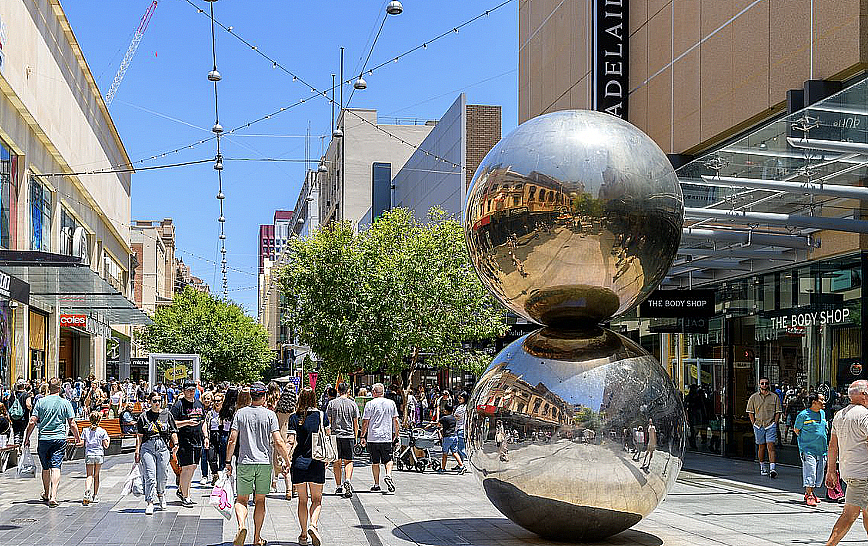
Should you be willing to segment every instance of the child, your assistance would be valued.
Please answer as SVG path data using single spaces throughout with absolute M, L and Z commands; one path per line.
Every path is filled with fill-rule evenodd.
M 467 471 L 464 466 L 458 451 L 457 421 L 453 414 L 454 409 L 451 402 L 447 402 L 443 407 L 443 415 L 439 418 L 438 423 L 442 439 L 442 455 L 441 468 L 437 471 L 440 473 L 445 472 L 447 461 L 447 457 L 451 453 L 458 465 L 455 469 L 460 475 Z
M 97 496 L 99 486 L 99 473 L 104 460 L 104 449 L 109 448 L 110 440 L 106 430 L 98 426 L 103 415 L 99 412 L 94 410 L 90 415 L 91 426 L 83 431 L 78 446 L 85 446 L 86 479 L 83 503 L 86 507 L 89 503 L 98 503 Z

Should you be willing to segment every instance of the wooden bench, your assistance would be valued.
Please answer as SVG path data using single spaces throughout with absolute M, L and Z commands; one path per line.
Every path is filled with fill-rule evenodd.
M 6 469 L 11 466 L 17 466 L 18 453 L 20 445 L 15 444 L 11 444 L 4 447 L 0 448 L 0 472 L 5 472 Z

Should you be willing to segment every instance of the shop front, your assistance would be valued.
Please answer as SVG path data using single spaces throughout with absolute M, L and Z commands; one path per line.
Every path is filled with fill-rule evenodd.
M 868 371 L 864 365 L 863 306 L 862 280 L 868 272 L 868 254 L 855 253 L 847 256 L 790 267 L 702 287 L 713 291 L 713 308 L 700 320 L 640 317 L 637 330 L 642 345 L 656 354 L 683 393 L 689 426 L 688 445 L 690 449 L 740 458 L 753 459 L 755 450 L 752 428 L 746 412 L 747 399 L 757 390 L 760 377 L 767 377 L 782 401 L 783 415 L 779 428 L 778 461 L 798 464 L 799 457 L 792 425 L 796 414 L 804 408 L 804 397 L 811 392 L 823 392 L 830 401 L 826 408 L 830 418 L 833 410 L 846 403 L 846 388 L 855 379 L 868 379 Z

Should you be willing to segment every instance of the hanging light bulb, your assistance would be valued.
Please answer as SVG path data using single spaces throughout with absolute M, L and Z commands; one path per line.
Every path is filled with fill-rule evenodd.
M 218 200 L 222 200 L 226 197 L 225 196 L 222 191 L 218 191 L 218 193 L 216 196 L 216 197 Z
M 328 170 L 324 163 L 319 163 L 319 165 L 317 169 L 317 171 L 321 173 L 325 173 L 329 171 Z
M 223 223 L 225 222 L 225 217 L 221 215 L 218 219 L 218 222 Z
M 361 74 L 354 84 L 354 89 L 359 90 L 363 90 L 367 88 L 367 86 L 366 81 L 362 78 Z
M 220 241 L 221 240 L 225 240 L 226 238 L 225 234 L 221 233 L 219 236 Z
M 223 169 L 223 158 L 222 154 L 217 154 L 215 163 L 214 168 L 215 170 L 222 171 Z
M 336 128 L 333 132 L 333 138 L 342 138 L 343 136 L 343 132 L 340 128 Z
M 386 10 L 388 15 L 400 15 L 403 11 L 403 7 L 400 1 L 396 0 L 391 0 L 387 6 Z
M 208 80 L 213 82 L 217 82 L 221 81 L 222 77 L 219 71 L 216 68 L 211 71 L 209 71 L 208 76 L 207 75 Z
M 218 122 L 217 121 L 212 128 L 212 132 L 216 134 L 220 134 L 224 131 L 223 126 Z

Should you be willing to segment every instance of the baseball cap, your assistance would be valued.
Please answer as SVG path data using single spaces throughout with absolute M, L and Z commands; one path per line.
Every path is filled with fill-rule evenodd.
M 267 389 L 266 385 L 261 382 L 254 382 L 250 387 L 250 391 L 251 395 L 261 395 L 266 393 Z
M 196 388 L 196 383 L 188 380 L 183 383 L 183 389 L 185 390 L 189 389 Z

